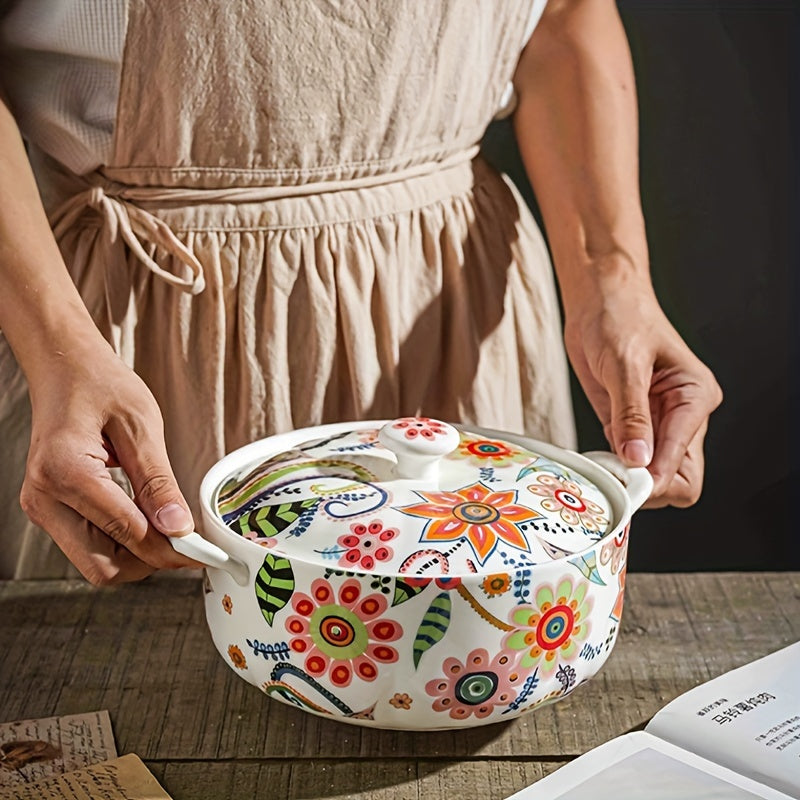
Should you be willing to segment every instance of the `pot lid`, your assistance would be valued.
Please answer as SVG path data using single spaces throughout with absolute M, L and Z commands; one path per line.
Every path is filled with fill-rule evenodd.
M 439 578 L 475 573 L 502 573 L 571 555 L 591 545 L 613 527 L 610 503 L 599 488 L 579 473 L 516 443 L 465 430 L 425 417 L 408 417 L 384 423 L 352 423 L 335 434 L 302 442 L 284 452 L 275 453 L 231 476 L 218 489 L 214 503 L 217 513 L 231 531 L 290 558 L 294 557 L 335 570 Z

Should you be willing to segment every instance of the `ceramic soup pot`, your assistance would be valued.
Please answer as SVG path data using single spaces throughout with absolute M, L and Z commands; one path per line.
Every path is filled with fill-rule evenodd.
M 204 582 L 206 614 L 215 645 L 231 669 L 271 697 L 314 713 L 356 724 L 399 729 L 443 729 L 503 721 L 563 697 L 598 671 L 611 651 L 619 629 L 623 601 L 628 529 L 632 513 L 648 497 L 652 484 L 646 469 L 626 469 L 611 453 L 578 454 L 523 437 L 479 428 L 459 429 L 426 417 L 340 424 L 298 430 L 259 441 L 227 455 L 209 471 L 200 487 L 205 537 L 194 534 L 173 541 L 180 550 L 208 565 Z

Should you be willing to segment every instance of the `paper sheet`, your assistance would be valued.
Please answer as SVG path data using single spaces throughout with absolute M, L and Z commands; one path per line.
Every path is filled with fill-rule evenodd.
M 81 769 L 57 777 L 0 790 L 0 800 L 172 800 L 137 756 L 130 754 L 125 756 Z
M 658 712 L 645 729 L 661 738 L 771 786 L 794 797 L 800 795 L 800 641 L 703 684 L 678 697 Z
M 110 718 L 106 710 L 75 715 L 0 723 L 0 793 L 5 789 L 44 779 L 117 757 Z
M 506 800 L 674 800 L 679 797 L 695 800 L 792 800 L 789 796 L 663 741 L 645 732 L 634 732 L 609 741 L 512 796 Z

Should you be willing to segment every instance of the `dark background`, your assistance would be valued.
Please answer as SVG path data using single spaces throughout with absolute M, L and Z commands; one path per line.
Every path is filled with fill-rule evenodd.
M 722 406 L 713 416 L 706 443 L 706 481 L 702 499 L 691 509 L 642 510 L 635 516 L 629 553 L 631 571 L 800 569 L 800 497 L 797 492 L 798 370 L 800 366 L 800 325 L 797 321 L 800 249 L 795 223 L 800 206 L 797 151 L 800 102 L 800 15 L 795 1 L 619 0 L 618 5 L 631 45 L 639 97 L 641 185 L 654 285 L 664 310 L 698 356 L 712 368 L 726 395 Z M 492 125 L 484 145 L 488 158 L 511 175 L 540 219 L 516 149 L 509 121 Z M 575 402 L 581 450 L 607 447 L 602 430 L 576 381 Z

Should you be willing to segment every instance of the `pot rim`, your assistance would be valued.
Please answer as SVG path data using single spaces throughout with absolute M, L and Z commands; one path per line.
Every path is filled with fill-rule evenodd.
M 232 474 L 314 438 L 323 438 L 343 432 L 379 428 L 391 420 L 366 420 L 305 427 L 263 438 L 232 451 L 224 456 L 209 469 L 202 480 L 199 494 L 202 511 L 207 523 L 212 523 L 215 533 L 223 537 L 226 546 L 214 542 L 229 554 L 234 550 L 255 554 L 274 553 L 294 563 L 303 564 L 314 569 L 325 569 L 320 562 L 295 553 L 287 554 L 279 549 L 268 549 L 233 532 L 223 521 L 216 509 L 216 501 L 220 488 Z M 457 430 L 503 440 L 522 446 L 558 464 L 574 470 L 595 484 L 608 500 L 615 523 L 598 539 L 591 542 L 585 547 L 552 560 L 539 562 L 532 566 L 510 567 L 505 571 L 511 574 L 541 566 L 582 558 L 619 534 L 628 523 L 642 499 L 629 493 L 620 474 L 638 477 L 638 495 L 647 494 L 642 488 L 648 481 L 640 474 L 648 472 L 643 468 L 627 469 L 618 461 L 616 474 L 591 457 L 596 455 L 606 462 L 617 460 L 613 453 L 583 454 L 519 434 L 462 423 L 451 423 Z M 343 572 L 398 579 L 413 577 L 436 579 L 481 579 L 496 572 L 457 572 L 438 575 L 410 576 L 395 569 L 386 571 L 374 568 L 370 571 L 347 569 Z

